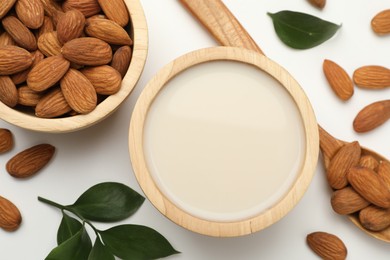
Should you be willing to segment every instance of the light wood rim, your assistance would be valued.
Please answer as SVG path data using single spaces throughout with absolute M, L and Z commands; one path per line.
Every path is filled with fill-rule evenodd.
M 303 195 L 310 183 L 318 160 L 319 142 L 317 123 L 313 110 L 305 94 L 299 85 L 287 71 L 271 60 L 253 51 L 234 47 L 214 47 L 191 52 L 175 60 L 163 67 L 147 85 L 141 94 L 135 106 L 130 124 L 129 139 L 130 156 L 136 177 L 145 194 L 155 207 L 164 215 L 177 224 L 192 231 L 202 234 L 219 237 L 228 237 L 246 235 L 263 229 L 278 221 L 294 207 Z M 215 60 L 229 60 L 247 63 L 255 66 L 269 74 L 279 81 L 293 97 L 302 116 L 306 139 L 305 156 L 302 169 L 292 187 L 285 196 L 271 208 L 256 216 L 248 219 L 232 222 L 215 222 L 197 218 L 182 210 L 165 197 L 154 181 L 148 169 L 144 155 L 143 141 L 144 137 L 144 126 L 148 111 L 153 101 L 164 86 L 164 84 L 181 72 L 194 65 Z
M 148 46 L 148 36 L 147 25 L 143 9 L 139 0 L 125 0 L 130 16 L 133 35 L 133 51 L 131 63 L 127 72 L 123 79 L 121 88 L 119 92 L 108 97 L 96 107 L 97 108 L 88 114 L 69 117 L 50 119 L 45 119 L 36 117 L 11 108 L 0 102 L 0 118 L 10 123 L 23 128 L 41 132 L 58 133 L 62 133 L 75 131 L 83 129 L 93 125 L 101 121 L 113 113 L 131 93 L 139 79 L 143 70 L 146 61 Z

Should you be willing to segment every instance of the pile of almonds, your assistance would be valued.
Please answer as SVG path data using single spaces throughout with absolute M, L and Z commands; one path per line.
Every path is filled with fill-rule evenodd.
M 106 97 L 119 91 L 122 79 L 126 73 L 131 59 L 132 51 L 131 46 L 133 42 L 125 28 L 129 28 L 129 16 L 124 0 L 66 0 L 62 1 L 46 0 L 1 0 L 0 7 L 0 101 L 9 106 L 23 111 L 30 110 L 38 117 L 49 118 L 89 113 Z
M 333 209 L 336 213 L 344 215 L 353 214 L 358 214 L 361 225 L 365 228 L 372 231 L 380 231 L 390 227 L 390 163 L 387 161 L 378 161 L 374 156 L 363 154 L 359 143 L 355 141 L 347 144 L 340 148 L 330 161 L 327 171 L 327 179 L 329 184 L 334 190 L 331 199 L 331 204 Z

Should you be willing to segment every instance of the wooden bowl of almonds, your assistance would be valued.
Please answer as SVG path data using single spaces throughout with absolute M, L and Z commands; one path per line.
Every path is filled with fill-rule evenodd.
M 80 130 L 99 122 L 114 112 L 129 95 L 135 86 L 142 72 L 146 61 L 148 42 L 147 27 L 143 10 L 139 0 L 66 0 L 62 1 L 46 0 L 1 0 L 0 10 L 0 116 L 3 120 L 20 127 L 36 131 L 58 133 Z

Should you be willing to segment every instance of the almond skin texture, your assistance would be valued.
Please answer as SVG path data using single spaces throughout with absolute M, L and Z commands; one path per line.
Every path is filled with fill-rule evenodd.
M 31 53 L 22 48 L 15 46 L 0 46 L 0 75 L 9 75 L 17 73 L 22 71 L 28 68 L 32 65 L 33 61 L 33 57 Z
M 24 178 L 29 177 L 35 174 L 45 166 L 50 160 L 54 154 L 55 150 L 55 147 L 49 144 L 40 144 L 29 148 L 17 154 L 8 161 L 6 165 L 7 172 L 12 176 L 16 178 Z
M 94 87 L 92 84 L 81 72 L 74 69 L 70 69 L 61 80 L 60 84 L 62 92 L 66 100 L 71 108 L 77 112 L 81 114 L 85 114 L 90 112 L 96 108 L 97 102 L 97 95 Z
M 0 128 L 0 153 L 4 153 L 10 151 L 13 147 L 14 144 L 12 132 L 9 130 L 4 128 Z
M 115 52 L 112 59 L 111 66 L 115 69 L 121 74 L 121 75 L 123 79 L 128 70 L 130 63 L 132 55 L 132 52 L 131 47 L 127 46 L 123 46 L 118 49 Z
M 97 0 L 100 5 L 104 13 L 109 19 L 114 21 L 118 24 L 123 27 L 127 25 L 129 21 L 129 15 L 125 4 L 123 0 Z
M 52 0 L 39 0 L 41 1 L 44 8 L 46 14 L 54 19 L 56 23 L 56 21 L 58 16 L 62 13 L 63 13 L 62 7 L 56 1 Z
M 15 231 L 20 226 L 22 219 L 20 212 L 16 206 L 10 201 L 4 197 L 0 196 L 0 228 L 2 228 L 7 231 Z
M 390 191 L 387 187 L 384 182 L 376 173 L 376 172 L 370 169 L 361 167 L 354 167 L 349 170 L 348 175 L 348 180 L 353 188 L 364 198 L 368 201 L 375 205 L 379 207 L 386 208 L 390 208 Z
M 344 69 L 334 62 L 330 60 L 324 60 L 323 65 L 323 70 L 328 82 L 335 93 L 339 98 L 345 101 L 351 98 L 354 92 L 354 88 L 352 80 Z
M 99 39 L 91 37 L 82 37 L 70 41 L 65 44 L 62 49 L 62 53 L 64 57 L 70 61 L 80 65 L 95 66 L 103 65 L 107 64 L 111 61 L 112 57 L 112 50 L 109 44 Z
M 39 28 L 38 35 L 38 40 L 40 36 L 45 33 L 54 31 L 54 26 L 53 22 L 51 18 L 47 16 L 45 16 L 44 19 L 42 26 Z
M 390 209 L 386 209 L 380 208 L 372 205 L 362 210 L 361 210 L 359 214 L 359 220 L 363 227 L 364 227 L 369 230 L 374 231 L 380 231 L 385 229 L 390 226 Z
M 390 70 L 385 67 L 372 65 L 373 66 L 365 66 L 361 67 L 356 70 L 355 71 L 353 75 L 353 80 L 356 85 L 362 88 L 373 89 L 380 89 L 385 88 L 390 86 Z
M 132 45 L 133 42 L 127 32 L 119 25 L 115 22 L 107 19 L 91 18 L 93 19 L 88 19 L 86 24 L 85 31 L 87 35 L 100 39 L 110 44 L 119 45 Z
M 16 45 L 15 41 L 12 38 L 7 32 L 3 32 L 0 36 L 0 46 L 15 45 Z
M 41 35 L 38 39 L 38 48 L 46 57 L 60 55 L 62 46 L 58 39 L 56 30 L 51 32 L 48 32 Z
M 110 95 L 114 94 L 118 92 L 121 86 L 122 81 L 121 76 L 118 71 L 111 67 L 107 65 L 101 65 L 103 66 L 89 67 L 80 71 L 85 75 L 95 88 L 97 94 L 106 95 Z
M 101 12 L 101 8 L 97 0 L 66 0 L 62 5 L 63 10 L 66 11 L 73 9 L 79 10 L 85 17 L 89 17 L 97 14 Z
M 17 18 L 13 16 L 6 16 L 2 21 L 3 26 L 4 28 L 18 45 L 21 47 L 30 51 L 35 51 L 37 48 L 37 42 L 35 37 L 33 33 Z
M 61 116 L 71 111 L 72 111 L 72 109 L 67 102 L 64 97 L 60 88 L 56 87 L 48 93 L 41 98 L 36 106 L 35 111 L 36 116 L 43 118 L 53 118 Z
M 390 33 L 390 9 L 388 9 L 383 11 L 382 11 L 375 15 L 371 21 L 371 26 L 374 32 L 381 35 Z
M 386 161 L 381 161 L 378 166 L 377 171 L 378 176 L 381 178 L 389 190 L 390 190 L 390 162 Z
M 28 106 L 35 107 L 38 103 L 42 96 L 42 93 L 36 92 L 32 90 L 26 85 L 18 88 L 18 104 L 25 106 Z
M 14 5 L 16 1 L 17 0 L 3 0 L 1 1 L 0 2 L 0 19 L 2 19 Z
M 334 211 L 339 214 L 344 215 L 351 214 L 360 210 L 368 206 L 370 203 L 357 193 L 353 188 L 348 186 L 342 189 L 334 191 L 331 198 L 331 205 Z
M 79 11 L 75 9 L 73 10 L 67 11 L 66 13 L 59 18 L 57 25 L 57 36 L 60 43 L 63 44 L 73 39 L 77 38 L 81 36 L 83 32 L 85 24 L 85 18 L 83 14 Z
M 28 75 L 27 80 L 27 85 L 33 90 L 38 92 L 43 91 L 56 84 L 65 74 L 68 70 L 70 66 L 70 62 L 65 59 L 60 55 L 58 56 L 53 56 L 45 59 L 40 62 L 32 69 Z
M 361 157 L 359 161 L 359 166 L 365 167 L 370 169 L 372 170 L 376 170 L 379 164 L 379 163 L 373 156 L 369 155 L 365 155 Z
M 385 123 L 390 117 L 390 100 L 385 100 L 381 101 L 375 102 L 365 107 L 358 113 L 353 122 L 353 127 L 355 131 L 361 133 L 370 131 Z
M 328 260 L 342 260 L 346 259 L 347 255 L 347 249 L 341 239 L 334 235 L 324 232 L 315 232 L 308 234 L 306 239 L 309 246 L 315 253 L 323 259 Z
M 16 13 L 18 17 L 28 28 L 33 29 L 37 29 L 42 26 L 44 18 L 44 9 L 41 1 L 39 0 L 18 0 L 16 3 L 15 7 Z
M 354 166 L 358 164 L 360 159 L 361 153 L 361 149 L 359 144 L 357 141 L 344 145 L 334 156 L 331 160 L 327 172 L 327 178 L 329 183 L 332 188 L 337 189 L 345 188 L 348 184 L 347 174 L 349 169 Z
M 12 75 L 11 78 L 15 85 L 21 84 L 25 82 L 29 73 L 33 67 L 45 58 L 43 54 L 38 50 L 34 52 L 33 57 L 33 63 L 29 69 L 28 67 L 28 69 Z
M 13 107 L 17 105 L 18 98 L 18 94 L 17 89 L 11 78 L 8 76 L 0 76 L 0 101 L 4 103 L 6 105 L 10 107 Z

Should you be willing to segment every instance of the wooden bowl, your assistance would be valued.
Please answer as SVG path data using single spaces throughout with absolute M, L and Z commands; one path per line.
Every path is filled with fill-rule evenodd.
M 319 142 L 317 123 L 311 105 L 301 88 L 288 72 L 271 60 L 256 52 L 241 48 L 229 47 L 213 47 L 192 52 L 173 61 L 160 70 L 157 74 L 147 85 L 137 101 L 130 124 L 129 135 L 129 146 L 131 159 L 136 178 L 147 197 L 160 212 L 175 223 L 187 229 L 201 234 L 218 237 L 231 237 L 249 234 L 263 229 L 278 221 L 290 211 L 299 201 L 310 184 L 318 160 Z M 290 184 L 270 203 L 266 203 L 260 208 L 248 213 L 240 214 L 236 216 L 223 213 L 217 216 L 200 213 L 180 202 L 183 198 L 177 197 L 164 183 L 164 178 L 159 172 L 158 165 L 151 161 L 148 150 L 150 119 L 151 111 L 155 111 L 158 102 L 171 87 L 171 83 L 195 67 L 221 61 L 225 61 L 247 65 L 262 75 L 270 78 L 280 86 L 295 106 L 301 119 L 299 121 L 303 130 L 302 158 L 294 173 Z M 178 186 L 185 191 L 199 184 L 199 196 L 204 195 L 203 182 L 197 183 L 185 178 L 176 178 L 183 186 Z M 188 153 L 184 149 L 177 158 L 173 156 L 171 161 L 163 160 L 164 165 L 178 167 L 181 162 L 181 153 Z M 167 145 L 162 147 L 162 154 L 169 153 L 170 144 L 174 145 L 178 142 L 175 135 L 172 140 L 168 137 Z M 212 106 L 219 106 L 218 102 L 224 94 L 224 86 L 211 102 L 204 101 Z M 186 118 L 187 114 L 183 114 L 181 108 L 176 106 L 176 103 L 169 103 L 171 111 L 179 112 L 181 117 Z M 248 154 L 255 162 L 258 157 L 266 156 L 269 151 L 265 150 L 259 154 Z M 181 86 L 185 86 L 187 81 L 179 81 L 184 85 L 179 85 L 179 91 L 168 95 L 174 97 L 181 94 Z M 223 176 L 215 181 L 215 190 L 220 190 Z M 186 169 L 195 168 L 202 163 L 195 159 L 193 164 Z M 161 133 L 170 122 L 165 122 L 156 131 Z M 203 98 L 195 95 L 192 97 L 203 102 Z M 235 188 L 233 183 L 232 196 L 225 196 L 234 198 Z M 212 169 L 205 178 L 214 174 Z M 202 152 L 210 149 L 206 144 Z M 181 169 L 183 174 L 187 174 L 185 169 Z M 259 171 L 259 176 L 267 173 Z M 213 69 L 211 68 L 204 73 L 207 74 Z M 238 180 L 242 173 L 238 171 Z M 246 168 L 245 159 L 242 166 Z M 195 118 L 192 114 L 187 117 Z M 283 162 L 276 162 L 276 164 L 283 164 Z M 248 195 L 252 200 L 253 195 Z M 245 87 L 239 83 L 239 87 Z M 198 174 L 204 174 L 200 170 Z M 175 177 L 171 180 L 176 181 Z
M 132 91 L 139 79 L 143 70 L 146 60 L 148 45 L 148 39 L 147 26 L 143 9 L 139 0 L 125 0 L 130 16 L 130 34 L 133 40 L 133 48 L 132 59 L 128 71 L 123 79 L 121 88 L 117 93 L 108 97 L 103 101 L 90 113 L 83 115 L 78 115 L 60 118 L 44 119 L 46 118 L 39 118 L 33 115 L 11 108 L 0 102 L 0 118 L 12 124 L 23 128 L 41 132 L 58 133 L 62 133 L 75 131 L 89 127 L 103 120 L 116 110 Z

